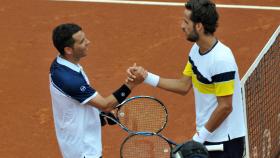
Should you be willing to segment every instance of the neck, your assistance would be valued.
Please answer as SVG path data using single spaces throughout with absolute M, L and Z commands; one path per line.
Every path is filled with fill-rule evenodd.
M 200 36 L 202 37 L 198 40 L 200 41 L 195 42 L 198 44 L 199 48 L 201 54 L 205 54 L 209 49 L 211 49 L 216 42 L 217 40 L 213 35 L 209 35 L 207 36 Z
M 76 65 L 80 64 L 79 63 L 79 59 L 76 59 L 72 57 L 70 57 L 66 55 L 62 56 L 61 54 L 60 57 Z

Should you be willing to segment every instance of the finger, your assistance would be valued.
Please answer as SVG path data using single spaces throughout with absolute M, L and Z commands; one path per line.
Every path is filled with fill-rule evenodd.
M 137 77 L 131 72 L 135 71 L 131 68 L 129 68 L 128 70 L 127 68 L 127 73 L 128 77 L 135 78 Z
M 138 78 L 134 75 L 133 74 L 126 76 L 131 79 L 133 79 Z
M 134 80 L 134 78 L 129 78 L 128 76 L 127 81 L 129 82 L 133 82 Z
M 137 69 L 138 71 L 138 67 L 130 67 L 126 70 L 128 70 L 132 73 L 136 71 Z

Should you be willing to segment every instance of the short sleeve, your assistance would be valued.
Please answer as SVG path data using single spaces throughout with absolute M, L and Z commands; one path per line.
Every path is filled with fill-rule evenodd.
M 97 93 L 95 89 L 90 86 L 86 81 L 82 74 L 77 72 L 61 69 L 51 73 L 51 78 L 53 83 L 55 87 L 63 93 L 78 101 L 83 104 L 87 102 L 90 98 L 93 98 L 96 94 Z
M 86 83 L 82 82 L 77 82 L 79 83 L 76 83 L 72 85 L 68 85 L 69 87 L 65 89 L 66 93 L 73 98 L 77 100 L 81 103 L 85 103 L 86 99 L 88 102 L 89 98 L 93 97 L 96 92 L 96 90 L 95 90 L 89 85 L 85 82 Z
M 212 82 L 214 83 L 215 89 L 215 95 L 218 96 L 223 96 L 232 95 L 234 92 L 234 84 L 237 71 L 237 68 L 235 63 L 230 61 L 222 60 L 220 61 L 215 63 L 215 65 L 213 71 Z
M 187 76 L 191 77 L 193 73 L 192 68 L 192 66 L 190 62 L 188 61 L 183 72 L 184 75 Z

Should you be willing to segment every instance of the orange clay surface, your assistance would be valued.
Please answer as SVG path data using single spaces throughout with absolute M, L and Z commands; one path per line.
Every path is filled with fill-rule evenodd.
M 0 5 L 0 46 L 0 105 L 1 109 L 0 122 L 0 158 L 61 158 L 55 135 L 49 89 L 49 67 L 52 61 L 56 57 L 57 53 L 52 44 L 51 37 L 52 29 L 59 24 L 67 22 L 74 22 L 80 24 L 83 28 L 91 42 L 88 55 L 81 62 L 89 77 L 92 84 L 101 94 L 105 96 L 110 94 L 123 83 L 126 76 L 125 70 L 135 62 L 151 71 L 164 77 L 179 78 L 187 61 L 188 52 L 192 44 L 186 41 L 180 27 L 184 8 L 180 7 L 107 4 L 69 2 L 54 2 L 38 0 L 1 0 Z M 219 27 L 216 34 L 218 38 L 232 49 L 240 70 L 240 76 L 242 77 L 279 24 L 280 11 L 235 9 L 219 9 L 220 17 Z M 169 112 L 169 122 L 163 134 L 179 143 L 191 137 L 195 131 L 194 99 L 192 93 L 182 96 L 150 87 L 146 85 L 141 85 L 135 89 L 130 96 L 139 95 L 149 95 L 157 97 L 166 104 Z M 117 126 L 103 128 L 103 136 L 104 158 L 118 158 L 120 145 L 126 134 Z M 230 4 L 280 6 L 280 0 L 216 0 L 217 3 Z M 185 2 L 178 0 L 175 2 Z

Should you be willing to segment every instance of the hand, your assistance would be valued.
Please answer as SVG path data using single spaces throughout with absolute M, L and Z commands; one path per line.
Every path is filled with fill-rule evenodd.
M 127 76 L 126 83 L 132 85 L 137 85 L 143 82 L 145 78 L 146 78 L 148 73 L 147 72 L 144 68 L 140 66 L 136 66 L 136 64 L 135 62 L 133 66 L 128 68 L 127 71 Z
M 203 144 L 205 141 L 204 139 L 203 141 L 203 139 L 199 137 L 199 133 L 195 133 L 195 134 L 192 139 L 194 139 L 192 140 Z
M 101 125 L 101 126 L 105 126 L 108 122 L 108 125 L 113 125 L 117 124 L 117 123 L 106 117 L 100 114 L 102 113 L 107 115 L 111 117 L 116 120 L 118 120 L 112 112 L 102 112 L 99 114 Z
M 207 137 L 209 137 L 211 135 L 211 131 L 210 133 L 205 127 L 202 127 L 200 131 L 196 133 L 195 134 L 192 139 L 197 142 L 201 143 L 202 144 L 206 141 Z

